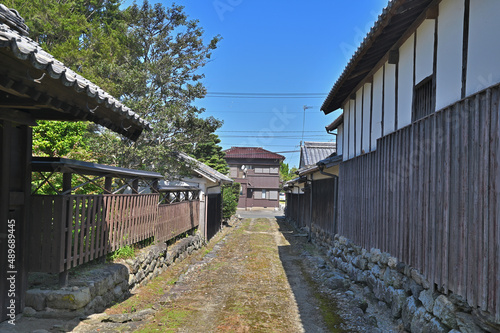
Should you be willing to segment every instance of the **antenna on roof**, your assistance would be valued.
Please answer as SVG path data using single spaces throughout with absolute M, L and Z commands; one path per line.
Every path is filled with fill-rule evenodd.
M 303 108 L 304 111 L 303 116 L 303 127 L 302 131 L 301 146 L 302 144 L 302 143 L 304 139 L 305 122 L 306 109 L 310 109 L 314 108 L 312 106 L 308 106 L 304 105 Z

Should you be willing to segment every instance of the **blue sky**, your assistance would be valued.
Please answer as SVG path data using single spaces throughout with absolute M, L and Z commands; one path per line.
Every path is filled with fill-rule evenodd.
M 325 0 L 317 1 L 279 0 L 273 1 L 251 0 L 181 0 L 175 3 L 185 6 L 185 10 L 191 19 L 198 19 L 205 32 L 205 41 L 218 34 L 223 38 L 218 47 L 213 53 L 212 60 L 203 70 L 206 76 L 203 81 L 209 93 L 205 99 L 197 101 L 195 105 L 206 108 L 205 116 L 213 116 L 224 121 L 223 127 L 217 131 L 224 149 L 234 146 L 258 146 L 284 155 L 289 166 L 298 166 L 300 141 L 335 141 L 335 136 L 325 134 L 325 127 L 339 115 L 338 111 L 326 116 L 320 110 L 321 105 L 350 58 L 389 0 Z M 214 97 L 210 94 L 219 92 L 232 93 L 298 94 L 288 98 L 244 98 L 240 95 L 228 98 Z M 150 0 L 151 4 L 159 1 L 168 7 L 172 2 Z M 318 97 L 304 94 L 323 94 Z M 311 107 L 306 109 L 304 123 L 304 106 Z

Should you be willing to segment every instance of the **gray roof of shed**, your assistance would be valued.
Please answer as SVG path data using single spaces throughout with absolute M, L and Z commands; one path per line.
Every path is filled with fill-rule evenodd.
M 233 180 L 227 176 L 221 173 L 214 169 L 182 152 L 177 152 L 177 157 L 181 160 L 188 163 L 190 167 L 192 167 L 195 172 L 204 177 L 214 182 L 233 183 Z
M 336 142 L 305 142 L 301 147 L 301 151 L 300 164 L 299 168 L 315 165 L 319 161 L 331 155 L 336 152 Z
M 59 172 L 72 172 L 86 175 L 109 176 L 129 178 L 156 179 L 164 179 L 163 175 L 159 173 L 141 170 L 136 170 L 117 167 L 82 161 L 63 158 L 41 157 L 32 157 L 32 171 Z
M 104 126 L 133 140 L 137 139 L 143 129 L 151 129 L 150 124 L 115 98 L 88 80 L 76 73 L 42 49 L 38 43 L 26 36 L 27 28 L 18 13 L 0 4 L 0 92 L 5 91 L 5 95 L 17 98 L 21 103 L 9 107 L 32 119 L 73 120 L 89 120 Z

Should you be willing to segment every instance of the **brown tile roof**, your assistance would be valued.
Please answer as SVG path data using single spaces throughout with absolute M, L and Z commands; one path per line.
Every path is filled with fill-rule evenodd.
M 276 159 L 283 160 L 286 158 L 283 156 L 269 151 L 259 147 L 233 147 L 225 151 L 227 158 L 240 158 L 263 159 Z

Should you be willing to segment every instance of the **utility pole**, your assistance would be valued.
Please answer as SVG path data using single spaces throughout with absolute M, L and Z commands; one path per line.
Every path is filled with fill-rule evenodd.
M 300 144 L 301 147 L 303 142 L 304 138 L 305 124 L 306 111 L 307 109 L 311 109 L 313 108 L 312 106 L 308 106 L 304 105 L 303 108 L 304 113 L 303 114 L 303 123 L 302 136 Z

